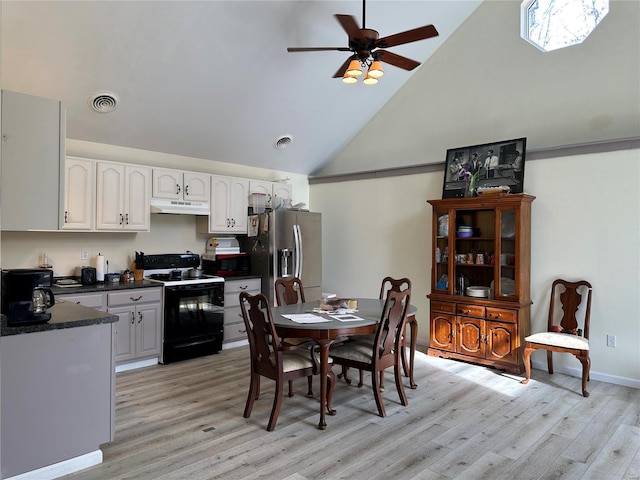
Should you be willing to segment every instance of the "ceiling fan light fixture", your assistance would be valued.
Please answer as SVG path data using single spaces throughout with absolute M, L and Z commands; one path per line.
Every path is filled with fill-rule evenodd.
M 357 76 L 348 74 L 349 73 L 345 73 L 342 80 L 344 83 L 351 84 L 357 83 Z
M 374 60 L 371 65 L 368 71 L 367 75 L 374 78 L 378 78 L 384 75 L 384 73 L 382 65 L 380 61 L 378 60 Z
M 378 78 L 376 78 L 372 76 L 369 74 L 367 74 L 367 75 L 363 81 L 363 83 L 369 85 L 373 85 L 378 83 Z
M 347 67 L 346 75 L 353 76 L 358 76 L 362 74 L 362 67 L 359 61 L 354 59 L 350 63 L 348 69 Z

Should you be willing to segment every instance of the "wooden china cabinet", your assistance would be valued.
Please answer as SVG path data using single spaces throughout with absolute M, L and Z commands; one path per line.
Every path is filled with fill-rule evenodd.
M 476 197 L 435 200 L 429 201 L 433 208 L 431 293 L 426 297 L 430 299 L 430 343 L 427 353 L 434 356 L 464 360 L 490 366 L 513 373 L 523 373 L 522 347 L 530 328 L 530 272 L 531 204 L 535 197 L 527 194 L 490 194 Z

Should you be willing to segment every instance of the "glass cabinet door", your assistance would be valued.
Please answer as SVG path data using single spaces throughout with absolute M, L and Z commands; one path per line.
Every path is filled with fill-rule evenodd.
M 496 222 L 495 209 L 470 209 L 456 211 L 454 239 L 455 248 L 453 254 L 455 285 L 454 291 L 455 295 L 483 298 L 491 298 L 491 289 L 494 278 L 496 242 L 495 238 Z
M 433 262 L 435 266 L 434 273 L 434 280 L 435 290 L 443 293 L 447 293 L 449 286 L 449 241 L 449 212 L 437 212 L 435 224 L 436 232 L 435 236 L 436 240 L 436 245 Z
M 498 262 L 500 279 L 499 284 L 499 288 L 496 288 L 495 294 L 496 298 L 507 297 L 512 297 L 516 295 L 517 264 L 516 259 L 517 234 L 516 223 L 516 212 L 514 208 L 509 210 L 499 210 L 499 219 L 500 223 L 499 228 L 500 235 L 499 244 L 499 257 L 496 261 Z

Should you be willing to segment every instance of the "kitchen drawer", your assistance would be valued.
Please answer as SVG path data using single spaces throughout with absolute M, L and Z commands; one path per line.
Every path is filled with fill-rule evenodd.
M 153 302 L 158 303 L 162 301 L 162 288 L 144 288 L 142 289 L 132 289 L 124 291 L 111 293 L 107 293 L 107 303 L 108 307 L 111 307 L 128 305 Z
M 485 312 L 485 308 L 484 306 L 464 304 L 456 304 L 456 314 L 459 315 L 469 316 L 473 317 L 484 318 Z
M 431 301 L 431 310 L 434 311 L 445 313 L 454 314 L 455 312 L 455 304 L 449 302 Z
M 255 278 L 257 279 L 225 281 L 225 296 L 224 303 L 225 307 L 239 306 L 239 292 L 245 291 L 253 295 L 257 294 L 261 292 L 261 278 Z
M 492 320 L 496 320 L 508 322 L 517 322 L 517 311 L 513 310 L 503 309 L 491 307 L 486 307 L 486 318 Z
M 101 293 L 90 294 L 68 295 L 58 295 L 57 297 L 68 302 L 79 304 L 87 307 L 94 308 L 100 310 L 106 311 L 104 300 L 104 295 L 105 294 Z
M 244 322 L 239 323 L 234 323 L 229 325 L 225 324 L 224 327 L 224 342 L 229 342 L 248 339 Z

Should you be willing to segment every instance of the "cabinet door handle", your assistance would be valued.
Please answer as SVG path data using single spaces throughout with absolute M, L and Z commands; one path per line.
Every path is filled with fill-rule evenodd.
M 133 311 L 131 311 L 131 324 L 133 325 L 135 322 L 135 312 Z
M 64 222 L 65 224 L 68 223 L 68 211 L 65 211 L 64 214 Z
M 181 192 L 181 188 L 179 184 L 176 184 L 176 194 L 179 194 Z
M 125 222 L 128 226 L 129 222 L 129 216 L 128 212 L 125 216 Z
M 189 195 L 189 191 L 188 186 L 187 184 L 184 189 L 185 195 L 187 196 Z
M 130 298 L 131 301 L 136 302 L 142 299 L 142 295 L 138 296 L 137 298 L 131 297 Z
M 239 288 L 242 290 L 246 290 L 248 287 L 248 285 L 244 285 L 246 286 L 240 286 Z
M 138 312 L 139 318 L 138 323 L 141 323 L 143 319 L 143 314 L 142 312 Z
M 123 214 L 119 214 L 120 216 L 120 220 L 119 224 L 122 225 L 123 225 L 124 221 L 124 216 Z
M 235 226 L 236 222 L 235 223 L 235 219 L 232 219 L 232 226 Z
M 231 219 L 227 218 L 227 227 L 230 227 L 230 220 Z

